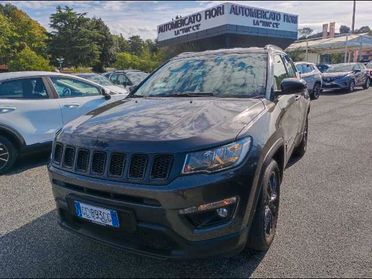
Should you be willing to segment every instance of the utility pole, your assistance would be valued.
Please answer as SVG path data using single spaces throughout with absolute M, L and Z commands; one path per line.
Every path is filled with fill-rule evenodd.
M 352 28 L 351 32 L 352 34 L 354 33 L 355 25 L 355 18 L 356 4 L 356 0 L 354 0 L 353 3 L 353 7 L 352 22 Z

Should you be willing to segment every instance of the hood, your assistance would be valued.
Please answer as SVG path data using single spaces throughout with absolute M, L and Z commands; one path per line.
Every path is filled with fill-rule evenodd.
M 347 75 L 352 73 L 351 71 L 349 72 L 342 72 L 328 73 L 324 72 L 326 73 L 322 73 L 323 78 L 334 78 L 343 77 Z
M 74 120 L 64 127 L 62 134 L 76 139 L 93 138 L 108 145 L 113 142 L 130 143 L 130 148 L 142 150 L 145 145 L 149 149 L 154 149 L 175 150 L 179 151 L 184 150 L 202 149 L 203 147 L 233 141 L 242 129 L 263 111 L 265 107 L 260 99 L 224 98 L 177 98 L 169 97 L 167 98 L 129 98 L 115 102 L 95 110 Z
M 108 85 L 110 86 L 105 86 L 105 88 L 109 89 L 109 90 L 118 94 L 127 94 L 125 95 L 129 94 L 128 90 L 122 87 L 121 87 L 114 85 Z

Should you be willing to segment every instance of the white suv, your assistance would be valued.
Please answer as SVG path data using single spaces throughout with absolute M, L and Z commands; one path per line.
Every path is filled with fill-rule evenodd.
M 96 108 L 111 102 L 123 99 L 126 95 L 118 94 L 114 94 L 98 84 L 75 76 L 65 74 L 50 72 L 13 72 L 13 73 L 0 73 L 0 174 L 9 170 L 16 160 L 19 154 L 28 153 L 34 151 L 39 151 L 50 147 L 56 132 L 65 124 L 81 115 L 89 112 Z

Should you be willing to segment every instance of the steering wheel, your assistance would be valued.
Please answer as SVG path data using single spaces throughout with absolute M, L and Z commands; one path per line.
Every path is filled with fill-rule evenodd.
M 62 96 L 65 97 L 73 95 L 72 94 L 71 89 L 67 87 L 65 87 L 62 92 Z

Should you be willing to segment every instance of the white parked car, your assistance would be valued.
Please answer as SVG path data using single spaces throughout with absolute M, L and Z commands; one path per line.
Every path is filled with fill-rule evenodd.
M 297 69 L 300 74 L 300 77 L 306 81 L 308 90 L 310 94 L 311 99 L 314 100 L 314 99 L 318 99 L 322 90 L 322 74 L 315 64 L 307 62 L 296 62 L 295 65 Z
M 11 168 L 18 156 L 18 155 L 35 151 L 40 151 L 46 148 L 50 148 L 51 144 L 56 132 L 64 125 L 70 121 L 103 105 L 125 98 L 126 95 L 113 93 L 96 83 L 74 76 L 65 74 L 50 72 L 11 72 L 11 73 L 0 73 L 0 173 L 4 173 Z

